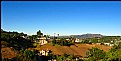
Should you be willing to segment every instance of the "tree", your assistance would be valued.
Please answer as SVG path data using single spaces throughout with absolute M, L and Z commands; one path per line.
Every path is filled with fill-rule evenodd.
M 54 39 L 53 38 L 52 44 L 55 45 L 56 44 L 56 40 Z
M 58 34 L 57 34 L 58 36 L 60 35 Z
M 48 53 L 49 59 L 53 59 L 52 58 L 53 55 L 51 50 L 50 49 Z
M 51 35 L 46 35 L 46 38 L 49 38 L 50 36 Z
M 109 61 L 110 60 L 121 61 L 121 41 L 118 46 L 116 45 L 112 47 L 114 48 L 111 48 L 111 49 L 106 55 L 107 60 Z
M 62 39 L 61 44 L 62 47 L 64 45 L 64 41 Z
M 44 37 L 47 37 L 47 35 L 44 35 Z
M 88 55 L 89 59 L 94 61 L 99 60 L 104 58 L 106 54 L 104 51 L 97 48 L 91 48 L 93 49 L 89 49 L 89 54 Z
M 35 51 L 27 50 L 22 49 L 21 51 L 20 49 L 20 53 L 17 57 L 17 60 L 24 61 L 36 61 Z
M 120 49 L 118 50 L 117 50 L 113 52 L 108 52 L 106 57 L 108 61 L 110 60 L 121 61 L 121 49 Z
M 32 35 L 32 39 L 34 39 L 34 41 L 37 37 L 37 35 Z
M 43 35 L 43 32 L 42 34 L 40 30 L 38 31 L 37 32 L 37 36 L 39 36 Z

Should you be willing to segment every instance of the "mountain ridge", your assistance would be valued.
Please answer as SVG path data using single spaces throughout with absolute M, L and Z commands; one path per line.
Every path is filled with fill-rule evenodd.
M 69 37 L 80 38 L 90 38 L 99 37 L 103 37 L 105 35 L 97 34 L 83 34 L 81 35 L 74 35 L 62 36 L 58 36 L 56 37 L 65 38 Z

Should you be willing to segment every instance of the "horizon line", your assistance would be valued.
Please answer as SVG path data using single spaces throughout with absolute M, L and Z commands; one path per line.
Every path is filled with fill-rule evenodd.
M 58 33 L 60 37 L 61 36 L 66 36 L 77 35 L 90 34 L 99 34 L 105 36 L 121 36 L 121 35 L 111 35 L 100 33 L 90 33 L 86 32 L 88 33 L 75 34 L 62 34 Z M 28 33 L 24 32 L 25 31 L 20 32 L 21 31 L 12 31 L 1 29 L 2 30 L 8 32 L 15 32 L 22 33 L 23 32 L 25 34 L 30 35 L 37 35 L 33 33 L 29 34 L 31 33 Z M 51 34 L 47 34 L 42 32 L 44 36 L 45 35 L 46 35 L 54 36 L 54 32 L 53 35 Z M 56 31 L 55 33 L 57 34 Z M 57 36 L 56 34 L 55 36 Z

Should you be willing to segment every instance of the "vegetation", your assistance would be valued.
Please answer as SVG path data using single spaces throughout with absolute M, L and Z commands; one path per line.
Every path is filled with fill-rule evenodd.
M 104 36 L 102 37 L 98 37 L 90 38 L 82 39 L 82 42 L 80 43 L 90 43 L 88 44 L 92 43 L 115 43 L 115 41 L 117 41 L 121 40 L 121 37 L 119 36 Z M 111 41 L 112 41 L 113 42 L 111 42 Z
M 12 46 L 13 50 L 14 50 L 14 49 L 18 51 L 19 53 L 16 57 L 11 59 L 7 58 L 2 58 L 1 56 L 1 60 L 4 61 L 34 61 L 38 60 L 36 59 L 37 55 L 36 57 L 37 52 L 34 50 L 32 51 L 27 49 L 30 48 L 35 47 L 39 48 L 42 47 L 38 44 L 36 43 L 32 43 L 34 42 L 32 41 L 37 39 L 37 37 L 40 37 L 44 34 L 39 31 L 41 30 L 37 31 L 37 35 L 35 35 L 29 36 L 27 39 L 27 34 L 25 34 L 22 32 L 20 33 L 12 31 L 14 32 L 8 32 L 1 29 L 1 41 L 2 39 L 1 43 L 2 47 L 1 48 L 9 47 L 10 49 Z M 95 48 L 89 49 L 89 53 L 88 51 L 87 54 L 86 58 L 89 58 L 86 60 L 91 61 L 121 61 L 121 42 L 119 42 L 119 43 L 113 46 L 108 52 L 104 52 L 104 51 L 97 48 Z M 83 39 L 82 43 L 104 43 L 106 42 L 111 43 L 115 43 L 115 41 L 117 41 L 121 40 L 121 37 L 119 36 L 103 36 L 105 37 L 98 38 L 94 37 L 96 38 L 89 38 Z M 67 38 L 59 38 L 55 37 L 52 42 L 53 45 L 64 46 L 69 46 L 73 44 L 74 44 L 74 38 L 70 37 L 68 41 Z M 48 55 L 49 59 L 56 59 L 57 61 L 61 61 L 68 60 L 75 61 L 77 57 L 78 56 L 63 54 L 65 55 L 58 56 L 60 55 L 55 55 L 55 57 L 52 53 L 52 51 L 49 51 Z M 43 35 L 48 38 L 50 36 L 48 35 Z M 25 38 L 22 37 L 24 36 Z M 111 42 L 112 41 L 114 42 Z
M 36 58 L 35 51 L 27 50 L 22 49 L 21 51 L 20 49 L 20 52 L 16 59 L 18 61 L 36 61 Z
M 87 52 L 87 58 L 88 56 L 89 60 L 94 61 L 101 61 L 99 60 L 106 61 L 120 61 L 121 59 L 121 41 L 117 47 L 117 45 L 113 46 L 113 48 L 108 52 L 104 52 L 104 51 L 97 48 L 95 48 L 89 49 L 89 52 Z
M 73 45 L 73 42 L 69 40 L 66 40 L 66 38 L 56 38 L 58 39 L 53 39 L 52 44 L 54 45 L 67 46 Z
M 66 60 L 76 61 L 76 56 L 73 55 L 69 55 L 65 54 L 61 56 L 56 55 L 55 57 L 57 60 L 58 61 L 68 61 Z
M 106 58 L 108 58 L 108 60 L 112 60 L 119 61 L 121 60 L 121 43 L 120 41 L 119 45 L 117 45 L 113 46 L 113 47 L 107 54 Z
M 1 32 L 1 37 L 2 41 L 4 41 L 8 43 L 6 44 L 8 48 L 9 47 L 13 47 L 17 50 L 21 50 L 22 48 L 25 49 L 29 47 L 32 47 L 32 43 L 31 40 L 20 37 L 24 35 L 25 36 L 22 32 L 22 35 L 21 33 L 13 32 L 7 32 L 3 31 L 5 32 Z
M 44 34 L 40 32 L 42 31 L 38 30 L 40 31 L 37 31 L 37 36 L 40 37 Z
M 106 54 L 104 51 L 97 48 L 91 48 L 93 49 L 89 49 L 88 56 L 89 60 L 96 61 L 104 58 Z

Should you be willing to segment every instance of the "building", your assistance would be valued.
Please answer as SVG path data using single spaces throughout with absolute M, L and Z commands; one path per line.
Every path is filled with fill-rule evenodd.
M 26 39 L 29 39 L 29 36 L 19 36 Z
M 42 38 L 37 38 L 36 42 L 40 44 L 41 45 L 47 44 L 48 43 L 48 39 L 45 37 L 40 37 Z
M 48 56 L 48 54 L 49 50 L 41 50 L 40 53 L 40 55 L 44 56 Z
M 75 40 L 76 43 L 81 42 L 83 41 L 77 38 Z
M 104 45 L 113 46 L 114 46 L 114 44 L 108 43 L 104 43 Z
M 69 41 L 67 40 L 71 40 L 67 38 L 66 40 Z

